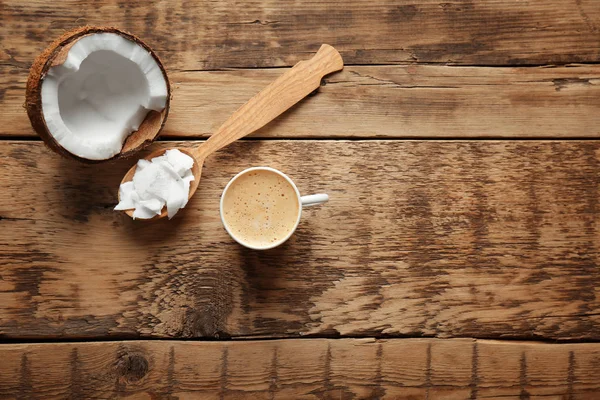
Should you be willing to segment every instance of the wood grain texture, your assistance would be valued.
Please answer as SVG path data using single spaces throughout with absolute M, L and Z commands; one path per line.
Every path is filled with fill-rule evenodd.
M 600 344 L 546 344 L 453 339 L 449 340 L 413 339 L 375 340 L 371 339 L 309 340 L 296 340 L 220 342 L 137 341 L 123 342 L 1 345 L 0 351 L 3 361 L 0 365 L 0 398 L 55 399 L 72 398 L 185 399 L 189 398 L 232 399 L 396 399 L 400 400 L 439 399 L 557 399 L 592 400 L 600 397 Z
M 133 161 L 99 166 L 84 166 L 58 158 L 37 142 L 4 142 L 0 149 L 0 168 L 3 188 L 0 192 L 0 335 L 6 338 L 95 337 L 253 337 L 395 335 L 581 339 L 600 340 L 600 273 L 599 193 L 600 141 L 250 141 L 236 143 L 206 160 L 199 191 L 174 220 L 147 224 L 113 211 L 118 183 Z M 326 192 L 332 198 L 326 206 L 307 209 L 297 232 L 287 244 L 272 251 L 253 252 L 236 245 L 223 230 L 218 213 L 218 198 L 227 181 L 240 170 L 255 165 L 269 165 L 290 174 L 303 193 Z M 171 147 L 185 144 L 168 142 L 161 145 Z
M 316 95 L 308 98 L 253 135 L 257 137 L 331 137 L 389 137 L 424 138 L 495 137 L 600 138 L 600 66 L 583 65 L 551 68 L 497 68 L 406 65 L 391 66 L 346 67 L 344 71 L 327 77 Z M 212 72 L 185 72 L 171 74 L 173 97 L 170 115 L 162 135 L 166 137 L 205 137 L 215 132 L 232 113 L 263 88 L 283 73 L 283 69 L 261 69 Z M 26 71 L 0 66 L 0 106 L 3 110 L 0 136 L 34 136 L 22 106 L 25 94 Z
M 5 0 L 0 8 L 0 49 L 0 60 L 5 63 L 28 66 L 42 49 L 65 30 L 86 24 L 102 26 L 108 24 L 127 30 L 140 37 L 156 50 L 170 71 L 246 67 L 290 66 L 317 50 L 320 43 L 328 43 L 339 49 L 347 64 L 390 64 L 412 62 L 431 62 L 488 65 L 600 62 L 600 10 L 596 0 L 503 0 L 485 1 L 463 0 L 451 2 L 435 0 L 349 0 L 340 5 L 337 1 L 282 2 L 275 0 L 262 0 L 242 3 L 230 0 L 204 2 L 174 1 L 151 2 L 139 0 L 73 0 L 60 2 Z

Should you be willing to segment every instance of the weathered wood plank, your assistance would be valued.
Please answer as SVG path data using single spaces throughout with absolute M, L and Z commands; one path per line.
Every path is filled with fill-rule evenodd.
M 581 339 L 600 339 L 600 239 L 598 203 L 600 186 L 600 141 L 249 141 L 235 144 L 206 161 L 198 193 L 176 219 L 147 224 L 112 211 L 119 181 L 132 162 L 123 161 L 112 165 L 86 166 L 60 159 L 37 142 L 4 142 L 0 149 L 0 336 L 16 338 L 134 336 L 173 337 L 335 335 L 415 335 Z M 289 173 L 304 193 L 326 191 L 332 199 L 325 207 L 307 209 L 297 233 L 286 245 L 273 251 L 253 252 L 239 247 L 226 235 L 217 213 L 221 189 L 234 174 L 252 165 L 270 165 Z
M 600 137 L 600 66 L 576 66 L 552 68 L 501 68 L 418 66 L 348 67 L 341 73 L 327 77 L 317 96 L 309 98 L 254 135 L 258 137 L 508 137 L 584 138 Z M 172 74 L 173 98 L 170 116 L 162 136 L 204 137 L 211 134 L 241 105 L 282 73 L 281 69 L 263 69 L 214 72 L 189 72 Z M 5 89 L 0 99 L 4 122 L 0 127 L 0 136 L 34 136 L 23 107 L 26 73 L 10 67 L 0 67 L 0 88 Z
M 413 339 L 374 340 L 370 339 L 310 340 L 293 339 L 272 341 L 220 342 L 134 341 L 129 342 L 30 344 L 1 345 L 0 350 L 0 398 L 54 399 L 71 398 L 117 398 L 154 399 L 158 398 L 297 399 L 438 399 L 518 399 L 543 398 L 592 400 L 600 397 L 600 344 L 546 344 L 453 339 L 449 340 Z
M 598 62 L 600 42 L 600 10 L 596 0 L 510 0 L 441 2 L 437 0 L 388 0 L 320 1 L 285 2 L 266 0 L 240 3 L 232 0 L 203 2 L 173 1 L 150 2 L 139 0 L 85 0 L 53 2 L 46 0 L 7 0 L 0 7 L 1 62 L 16 65 L 29 65 L 37 53 L 65 30 L 86 24 L 118 26 L 140 36 L 164 58 L 167 69 L 178 70 L 213 69 L 227 67 L 258 67 L 291 65 L 317 49 L 321 43 L 329 43 L 339 49 L 348 64 L 389 64 L 412 62 L 433 62 L 487 65 L 564 63 L 573 62 Z

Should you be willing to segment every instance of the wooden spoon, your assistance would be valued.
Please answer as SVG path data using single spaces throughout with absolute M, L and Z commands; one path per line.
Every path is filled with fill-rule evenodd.
M 209 155 L 239 139 L 261 128 L 318 88 L 323 77 L 328 74 L 343 69 L 343 61 L 338 51 L 329 45 L 323 44 L 315 55 L 309 60 L 301 61 L 274 81 L 237 110 L 207 141 L 194 148 L 177 148 L 182 152 L 194 158 L 194 164 L 191 171 L 196 179 L 190 183 L 189 198 L 193 196 L 198 186 L 204 161 Z M 121 184 L 132 180 L 136 170 L 137 163 L 126 173 Z M 167 149 L 153 151 L 145 159 L 150 160 L 163 154 Z M 166 205 L 161 214 L 151 219 L 164 218 L 167 214 Z M 127 215 L 133 217 L 134 209 L 124 210 Z

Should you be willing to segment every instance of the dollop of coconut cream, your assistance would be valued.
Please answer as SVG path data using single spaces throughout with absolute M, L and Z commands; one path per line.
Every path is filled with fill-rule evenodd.
M 150 161 L 142 159 L 138 161 L 133 180 L 120 185 L 119 192 L 120 203 L 113 210 L 126 210 L 135 209 L 132 218 L 149 219 L 161 214 L 163 208 L 166 204 L 169 220 L 181 209 L 185 207 L 189 196 L 190 182 L 195 180 L 191 170 L 194 159 L 176 149 L 166 151 L 164 155 L 154 158 Z
M 101 160 L 110 158 L 119 153 L 125 140 L 132 132 L 137 131 L 150 110 L 161 111 L 165 108 L 168 92 L 165 77 L 157 62 L 151 54 L 140 45 L 117 34 L 111 33 L 96 33 L 79 39 L 72 47 L 63 63 L 50 68 L 42 83 L 42 104 L 44 119 L 49 131 L 57 142 L 66 150 L 80 157 L 92 160 Z

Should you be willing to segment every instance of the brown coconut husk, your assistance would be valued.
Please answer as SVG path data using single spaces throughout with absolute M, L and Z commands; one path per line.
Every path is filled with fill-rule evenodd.
M 50 149 L 65 157 L 88 163 L 95 163 L 127 157 L 149 145 L 157 137 L 164 126 L 169 112 L 171 96 L 171 88 L 165 68 L 159 58 L 154 51 L 136 36 L 113 27 L 103 27 L 83 26 L 67 32 L 57 39 L 36 58 L 30 70 L 26 88 L 26 108 L 32 127 Z M 115 33 L 140 45 L 152 55 L 161 69 L 167 85 L 167 97 L 165 108 L 160 112 L 150 111 L 137 131 L 132 132 L 125 141 L 119 154 L 107 160 L 90 160 L 74 155 L 62 147 L 54 138 L 47 127 L 42 110 L 41 87 L 42 82 L 50 67 L 63 64 L 71 47 L 82 37 L 97 33 Z

